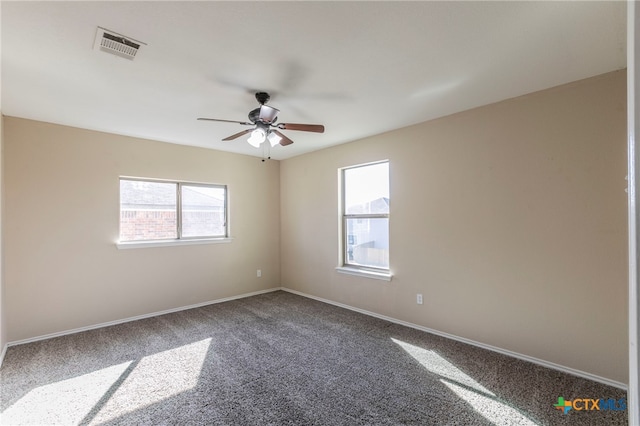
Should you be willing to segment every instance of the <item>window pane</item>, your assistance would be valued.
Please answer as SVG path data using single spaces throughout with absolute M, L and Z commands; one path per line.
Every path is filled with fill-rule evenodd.
M 182 237 L 197 237 L 226 236 L 225 227 L 225 187 L 210 187 L 193 185 L 181 185 L 182 209 Z
M 346 244 L 345 263 L 353 265 L 389 269 L 389 218 L 346 218 Z
M 345 214 L 389 214 L 389 189 L 388 162 L 352 168 L 344 170 Z
M 177 219 L 176 184 L 170 183 L 152 182 L 129 180 L 120 180 L 120 241 L 171 239 L 177 239 Z

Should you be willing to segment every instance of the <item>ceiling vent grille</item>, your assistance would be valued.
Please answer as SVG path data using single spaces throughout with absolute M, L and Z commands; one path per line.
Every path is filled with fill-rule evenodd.
M 98 50 L 128 59 L 133 60 L 139 52 L 139 50 L 144 43 L 135 40 L 130 38 L 106 29 L 98 27 L 94 46 L 94 50 Z

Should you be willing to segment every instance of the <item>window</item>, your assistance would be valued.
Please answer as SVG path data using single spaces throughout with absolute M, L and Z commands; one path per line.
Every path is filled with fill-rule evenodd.
M 385 162 L 356 166 L 341 170 L 342 188 L 342 264 L 346 267 L 382 272 L 389 272 L 389 162 Z
M 228 237 L 226 214 L 226 186 L 216 185 L 120 178 L 120 242 L 174 240 L 214 238 L 224 238 Z

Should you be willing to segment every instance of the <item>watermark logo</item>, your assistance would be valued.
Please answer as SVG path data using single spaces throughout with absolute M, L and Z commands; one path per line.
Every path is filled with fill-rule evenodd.
M 553 404 L 556 409 L 561 410 L 566 414 L 572 409 L 572 405 L 571 401 L 565 401 L 563 397 L 558 397 L 558 401 L 557 404 Z
M 589 398 L 576 398 L 572 400 L 565 400 L 563 396 L 559 396 L 557 403 L 553 405 L 557 409 L 563 411 L 564 414 L 568 414 L 570 410 L 579 411 L 622 411 L 627 410 L 626 399 L 624 398 L 617 400 L 610 398 L 601 398 L 597 399 Z

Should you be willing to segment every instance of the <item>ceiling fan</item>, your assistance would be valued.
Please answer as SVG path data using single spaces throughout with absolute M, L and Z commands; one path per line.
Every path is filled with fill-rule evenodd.
M 269 140 L 272 147 L 278 144 L 285 146 L 293 143 L 293 141 L 278 130 L 291 130 L 324 133 L 324 125 L 308 124 L 282 123 L 276 124 L 277 119 L 278 109 L 265 105 L 270 100 L 270 95 L 265 92 L 256 92 L 255 97 L 260 105 L 259 107 L 249 112 L 248 117 L 250 122 L 210 118 L 199 118 L 196 120 L 237 123 L 243 125 L 255 127 L 247 129 L 222 139 L 224 141 L 233 140 L 241 136 L 252 133 L 247 142 L 257 148 L 266 140 Z

